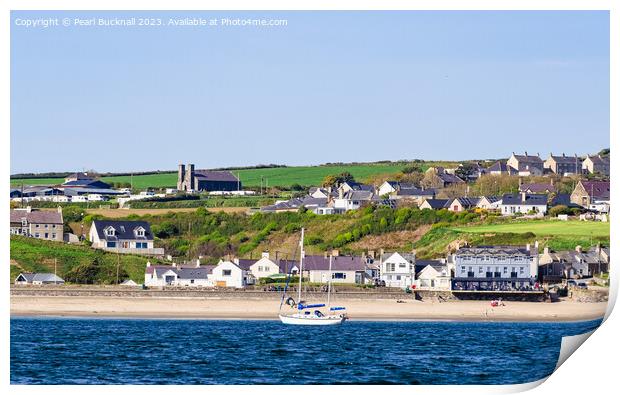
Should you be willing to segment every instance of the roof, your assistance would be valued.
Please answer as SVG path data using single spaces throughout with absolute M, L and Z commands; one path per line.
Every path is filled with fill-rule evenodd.
M 523 199 L 523 194 L 519 193 L 520 194 L 507 194 L 503 195 L 502 200 L 502 205 L 547 205 L 547 194 L 525 194 L 525 199 Z
M 499 196 L 481 196 L 479 202 L 484 198 L 486 198 L 489 203 L 494 203 L 502 200 L 503 199 Z
M 365 190 L 351 190 L 347 192 L 346 192 L 343 197 L 348 200 L 370 200 L 372 199 L 374 194 L 373 191 Z
M 458 183 L 462 183 L 466 182 L 457 176 L 449 173 L 438 173 L 437 176 L 445 183 L 453 183 L 451 184 Z
M 380 257 L 380 258 L 382 262 L 386 261 L 395 254 L 398 254 L 400 257 L 409 262 L 412 263 L 416 261 L 416 258 L 414 253 L 394 252 L 384 252 Z
M 355 182 L 344 182 L 352 189 L 358 191 L 374 191 L 374 186 L 370 185 L 367 185 Z
M 439 260 L 416 260 L 415 265 L 415 272 L 418 273 L 425 268 L 425 267 L 430 265 L 432 267 L 439 272 L 448 268 L 446 263 Z
M 448 199 L 430 199 L 426 198 L 425 201 L 428 205 L 430 205 L 432 209 L 440 209 L 445 208 L 449 201 Z
M 559 193 L 561 194 L 558 194 L 553 198 L 551 202 L 551 206 L 563 205 L 569 207 L 579 207 L 578 205 L 570 201 L 570 194 L 565 194 Z
M 458 197 L 453 199 L 450 203 L 456 200 L 457 201 L 465 208 L 470 208 L 476 206 L 480 200 L 480 198 L 476 197 Z
M 10 222 L 13 223 L 22 222 L 22 219 L 26 219 L 28 223 L 58 224 L 63 225 L 63 220 L 62 213 L 55 210 L 33 210 L 29 212 L 26 210 L 21 210 L 15 209 L 10 211 Z
M 332 271 L 362 271 L 366 270 L 365 259 L 359 256 L 336 256 L 332 258 Z M 329 270 L 329 258 L 321 255 L 309 255 L 304 257 L 303 266 L 303 271 L 322 270 Z
M 126 193 L 112 189 L 106 188 L 96 188 L 75 187 L 64 190 L 64 196 L 70 196 L 88 194 L 114 195 L 121 195 Z
M 235 258 L 234 263 L 242 269 L 248 271 L 253 264 L 257 262 L 257 260 L 249 259 L 236 259 Z
M 520 192 L 525 192 L 530 191 L 530 193 L 537 193 L 554 192 L 556 189 L 554 185 L 549 183 L 525 183 L 527 184 L 522 184 L 518 187 Z
M 564 154 L 561 156 L 555 156 L 552 154 L 550 154 L 550 158 L 553 159 L 556 163 L 573 164 L 580 163 L 581 159 L 575 156 L 565 156 Z
M 421 189 L 414 187 L 412 188 L 402 188 L 396 192 L 397 197 L 398 196 L 434 196 L 436 192 L 435 189 L 430 188 L 428 189 Z
M 153 236 L 149 223 L 145 221 L 115 221 L 105 220 L 107 221 L 94 220 L 92 224 L 96 231 L 99 238 L 103 240 L 153 240 Z M 109 227 L 115 228 L 115 236 L 109 236 L 105 234 L 104 230 Z M 144 236 L 138 237 L 133 231 L 139 227 L 142 227 L 145 231 Z
M 278 263 L 279 268 L 279 272 L 287 274 L 290 273 L 291 269 L 296 266 L 298 267 L 299 262 L 295 260 L 289 260 L 283 259 L 285 260 L 280 260 Z
M 27 283 L 40 282 L 64 282 L 64 280 L 58 276 L 52 273 L 20 273 L 17 277 L 21 276 L 26 279 Z
M 207 279 L 209 274 L 211 274 L 216 265 L 186 266 L 158 265 L 152 265 L 146 267 L 146 274 L 154 274 L 158 277 L 169 270 L 173 271 L 177 276 L 178 279 Z
M 231 182 L 235 182 L 235 183 L 239 181 L 237 177 L 233 173 L 229 171 L 222 171 L 200 170 L 195 170 L 194 176 L 204 181 L 208 181 Z
M 66 179 L 70 178 L 74 178 L 78 180 L 90 180 L 94 179 L 85 172 L 76 172 L 74 173 L 69 174 L 64 178 Z
M 506 162 L 500 161 L 498 161 L 489 167 L 488 171 L 491 172 L 507 172 L 509 171 L 509 167 Z
M 529 250 L 525 247 L 503 246 L 478 246 L 476 247 L 462 247 L 453 254 L 458 255 L 527 255 L 525 256 L 533 255 L 533 252 L 537 249 L 531 249 Z
M 90 188 L 109 189 L 110 185 L 106 183 L 99 180 L 85 179 L 83 180 L 78 180 L 66 182 L 61 185 L 64 187 L 79 187 Z
M 532 163 L 543 164 L 543 160 L 537 155 L 518 155 L 513 153 L 513 156 L 520 162 L 525 162 Z
M 580 183 L 583 187 L 590 198 L 608 200 L 610 197 L 610 181 L 580 181 Z
M 588 158 L 595 164 L 605 165 L 609 165 L 610 163 L 610 161 L 608 157 L 601 157 L 600 155 L 590 156 L 588 155 L 586 159 L 588 159 Z

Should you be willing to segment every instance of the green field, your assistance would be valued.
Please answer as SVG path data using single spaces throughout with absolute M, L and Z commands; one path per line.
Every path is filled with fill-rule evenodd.
M 231 170 L 234 174 L 238 176 L 245 187 L 257 187 L 261 185 L 261 177 L 263 177 L 263 183 L 269 186 L 279 186 L 286 187 L 296 183 L 305 186 L 320 185 L 325 176 L 349 171 L 357 180 L 363 181 L 367 177 L 380 174 L 397 173 L 406 165 L 398 164 L 355 164 L 351 165 L 307 166 L 276 168 Z M 176 172 L 133 176 L 133 187 L 139 189 L 144 189 L 148 187 L 159 188 L 176 186 L 177 178 Z M 32 178 L 30 179 L 11 179 L 11 186 L 26 185 L 59 184 L 63 182 L 63 178 Z M 112 176 L 108 177 L 102 177 L 103 182 L 131 182 L 132 176 Z
M 502 224 L 481 225 L 477 226 L 455 228 L 455 230 L 462 232 L 477 233 L 525 233 L 530 232 L 540 236 L 577 236 L 610 237 L 610 223 L 587 221 L 567 221 L 549 220 L 533 221 L 524 221 Z

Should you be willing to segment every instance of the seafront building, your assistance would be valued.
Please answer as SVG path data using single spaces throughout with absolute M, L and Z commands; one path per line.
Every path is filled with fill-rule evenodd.
M 453 255 L 455 267 L 455 273 L 452 282 L 452 290 L 525 290 L 531 288 L 537 281 L 539 261 L 538 248 L 537 244 L 533 247 L 529 244 L 524 247 L 500 246 L 464 247 L 457 250 Z
M 404 253 L 394 252 L 392 253 L 382 253 L 380 257 L 380 277 L 381 281 L 385 282 L 385 286 L 390 287 L 405 288 L 413 286 L 415 283 L 415 279 L 416 269 L 415 271 L 416 259 L 414 253 Z

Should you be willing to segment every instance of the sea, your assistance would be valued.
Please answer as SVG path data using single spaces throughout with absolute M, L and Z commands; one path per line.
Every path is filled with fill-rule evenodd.
M 513 384 L 531 382 L 549 376 L 556 366 L 562 337 L 585 333 L 598 327 L 602 321 L 572 322 L 436 322 L 415 321 L 407 322 L 349 321 L 339 326 L 312 327 L 286 326 L 277 321 L 261 320 L 118 319 L 88 318 L 14 318 L 10 321 L 10 383 L 15 384 L 331 384 Z

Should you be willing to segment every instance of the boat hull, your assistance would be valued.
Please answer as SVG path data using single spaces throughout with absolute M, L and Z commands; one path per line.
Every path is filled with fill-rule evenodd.
M 290 325 L 309 325 L 316 326 L 333 325 L 337 325 L 342 324 L 346 320 L 346 316 L 328 316 L 318 317 L 314 316 L 310 317 L 306 316 L 290 315 L 278 315 L 282 323 Z

